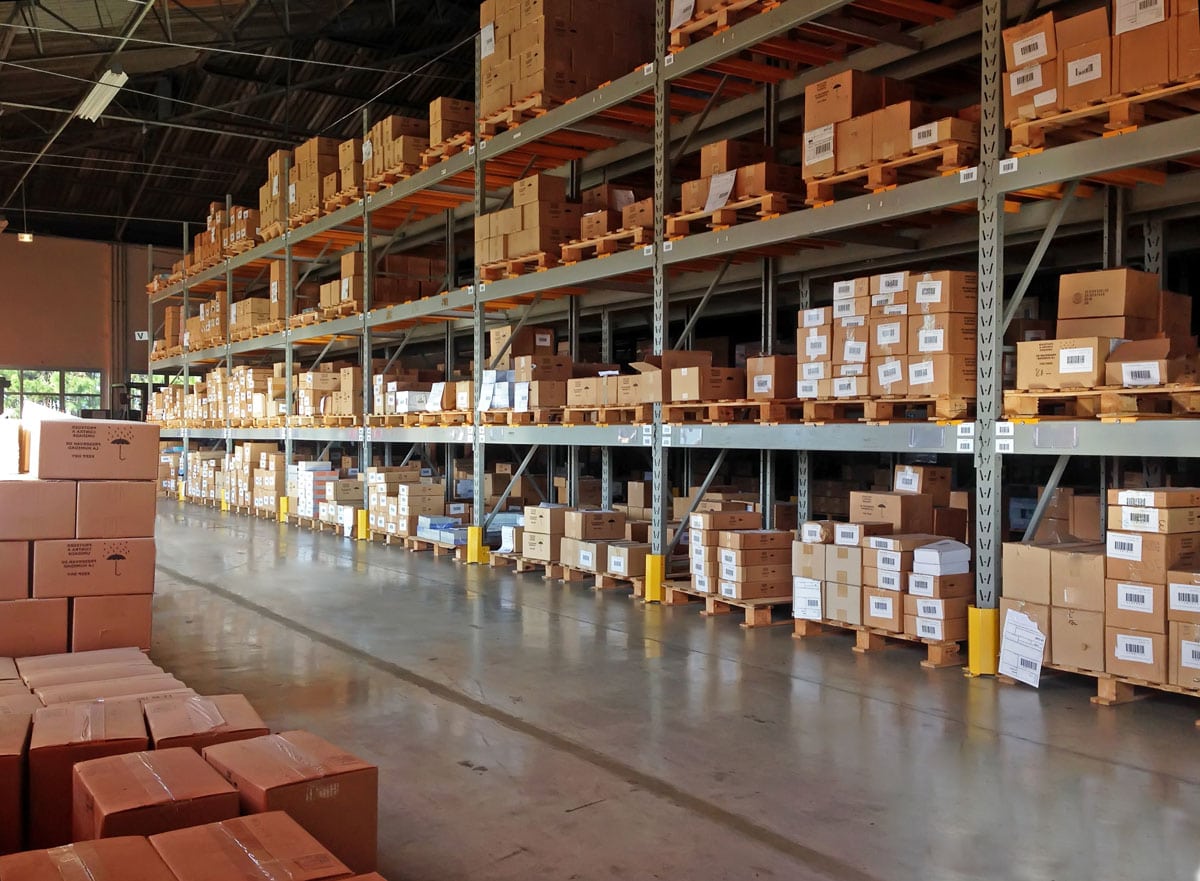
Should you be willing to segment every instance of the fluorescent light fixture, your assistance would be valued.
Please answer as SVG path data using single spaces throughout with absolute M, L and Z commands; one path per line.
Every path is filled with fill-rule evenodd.
M 105 71 L 89 93 L 83 100 L 76 112 L 76 117 L 93 122 L 96 122 L 128 80 L 128 76 L 119 66 L 116 65 Z
M 29 232 L 18 232 L 18 241 L 21 243 L 32 243 L 34 239 L 33 233 Z

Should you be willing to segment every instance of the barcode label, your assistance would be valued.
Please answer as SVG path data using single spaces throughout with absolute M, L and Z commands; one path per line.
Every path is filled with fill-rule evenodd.
M 1021 667 L 1028 669 L 1035 670 L 1039 669 L 1040 665 L 1036 660 L 1023 657 L 1019 657 L 1018 661 Z
M 890 386 L 903 380 L 903 364 L 898 360 L 885 361 L 877 370 L 878 379 L 881 385 L 886 386 Z
M 893 614 L 893 601 L 891 598 L 871 597 L 869 606 L 871 616 L 881 618 L 891 618 Z
M 918 636 L 931 639 L 941 639 L 943 635 L 943 630 L 940 622 L 918 619 L 917 624 Z
M 935 143 L 937 139 L 938 127 L 938 123 L 930 123 L 930 124 L 918 127 L 911 130 L 911 147 L 916 148 Z
M 908 314 L 908 308 L 906 304 L 894 304 L 883 307 L 882 311 L 884 316 L 904 316 Z
M 827 367 L 826 362 L 820 361 L 807 363 L 802 366 L 802 379 L 811 381 L 824 379 L 827 378 Z
M 1154 509 L 1121 507 L 1121 528 L 1130 530 L 1155 532 L 1157 528 L 1157 520 Z
M 915 300 L 918 304 L 932 304 L 941 302 L 942 281 L 925 281 L 917 284 L 914 296 Z
M 881 293 L 893 293 L 902 291 L 906 289 L 907 283 L 908 273 L 904 272 L 881 275 L 879 287 Z
M 934 366 L 932 361 L 919 362 L 911 363 L 909 367 L 909 385 L 919 385 L 930 384 L 934 382 Z
M 932 596 L 933 592 L 933 576 L 909 573 L 909 593 L 918 596 Z
M 843 377 L 856 377 L 865 376 L 866 370 L 866 365 L 862 363 L 856 364 L 842 364 L 838 365 L 839 375 Z
M 711 584 L 708 576 L 700 574 L 694 574 L 693 581 L 696 590 L 707 593 L 711 593 Z
M 918 351 L 921 353 L 934 353 L 941 352 L 945 348 L 944 339 L 945 334 L 943 329 L 938 329 L 934 330 L 924 330 L 920 332 L 918 342 Z
M 941 618 L 944 613 L 943 605 L 940 601 L 934 600 L 926 600 L 918 603 L 918 615 L 923 617 L 934 618 Z
M 877 564 L 879 569 L 899 571 L 901 563 L 901 554 L 893 551 L 879 551 L 877 554 Z
M 1154 610 L 1153 595 L 1153 588 L 1124 584 L 1117 584 L 1118 593 L 1117 602 L 1118 609 L 1152 614 Z
M 807 328 L 820 327 L 825 324 L 824 309 L 819 308 L 815 309 L 808 309 L 803 312 L 803 327 Z
M 841 327 L 844 329 L 866 327 L 867 320 L 865 315 L 854 315 L 841 318 Z
M 1043 84 L 1040 66 L 1027 69 L 1017 71 L 1010 74 L 1010 91 L 1014 96 L 1041 89 Z
M 833 316 L 836 318 L 845 318 L 855 316 L 856 302 L 854 299 L 836 300 L 833 305 Z
M 1109 531 L 1107 535 L 1107 542 L 1106 553 L 1108 557 L 1136 562 L 1142 562 L 1142 540 L 1141 536 Z
M 1118 35 L 1157 23 L 1165 21 L 1165 6 L 1161 0 L 1119 0 L 1114 11 L 1114 34 Z
M 843 377 L 834 380 L 833 391 L 835 397 L 852 397 L 856 396 L 858 388 L 856 377 Z
M 1153 493 L 1148 493 L 1133 491 L 1120 491 L 1118 494 L 1118 504 L 1137 507 L 1154 507 L 1155 499 Z
M 1193 613 L 1200 613 L 1200 588 L 1190 585 L 1171 583 L 1169 587 L 1169 610 L 1178 611 Z
M 836 300 L 850 298 L 854 297 L 854 289 L 855 285 L 853 280 L 834 281 L 833 288 L 833 298 Z
M 720 595 L 727 598 L 736 598 L 737 592 L 737 588 L 735 584 L 723 581 L 720 584 Z
M 899 344 L 901 340 L 901 323 L 897 322 L 891 322 L 889 323 L 877 325 L 876 332 L 876 343 L 879 345 L 890 345 Z
M 736 567 L 732 565 L 722 564 L 720 571 L 720 578 L 732 581 L 736 579 Z
M 495 28 L 494 21 L 484 26 L 481 31 L 480 54 L 481 58 L 487 58 L 493 55 L 496 51 Z M 368 142 L 364 142 L 364 157 L 365 155 L 365 147 Z
M 1093 371 L 1094 355 L 1092 348 L 1071 348 L 1059 350 L 1059 372 L 1065 374 L 1087 373 Z
M 1137 637 L 1127 634 L 1116 634 L 1114 654 L 1117 659 L 1147 664 L 1154 664 L 1153 639 L 1146 637 Z
M 626 570 L 626 563 L 624 558 L 618 554 L 619 555 L 610 556 L 609 561 L 609 568 L 613 573 L 624 574 Z
M 835 543 L 839 545 L 850 546 L 857 546 L 861 541 L 861 528 L 855 524 L 838 525 L 835 529 Z
M 804 134 L 804 165 L 814 165 L 831 158 L 834 153 L 834 125 L 831 124 Z
M 819 381 L 815 380 L 800 380 L 797 384 L 797 398 L 802 399 L 814 399 L 818 397 L 819 393 Z
M 828 351 L 828 335 L 811 335 L 805 338 L 805 354 L 810 357 L 817 357 L 825 355 Z
M 1181 640 L 1180 645 L 1180 663 L 1182 667 L 1193 669 L 1200 669 L 1200 642 Z
M 854 363 L 865 363 L 867 360 L 867 353 L 868 347 L 866 342 L 847 341 L 844 346 L 844 361 Z
M 1143 386 L 1158 385 L 1162 383 L 1159 362 L 1130 362 L 1122 364 L 1122 383 L 1126 386 Z
M 1067 70 L 1067 87 L 1075 87 L 1100 78 L 1102 74 L 1102 56 L 1098 53 L 1071 62 Z
M 1048 43 L 1045 32 L 1039 32 L 1026 38 L 1015 41 L 1012 46 L 1014 58 L 1019 66 L 1037 61 L 1048 54 Z
M 753 378 L 753 389 L 755 393 L 771 393 L 773 389 L 773 380 L 771 375 L 766 374 L 764 375 L 755 375 Z
M 894 490 L 900 492 L 918 493 L 920 490 L 920 481 L 918 473 L 911 469 L 907 469 L 898 473 L 895 478 L 894 485 Z M 882 567 L 882 555 L 880 558 Z M 889 568 L 899 568 L 898 567 L 887 567 Z
M 736 564 L 736 551 L 729 549 L 721 549 L 719 557 L 720 561 L 723 565 L 727 565 L 732 566 Z
M 894 304 L 896 294 L 891 293 L 875 294 L 871 298 L 871 303 L 872 307 L 886 307 Z
M 899 573 L 895 572 L 886 572 L 881 571 L 878 576 L 879 588 L 898 591 L 902 590 Z
M 802 542 L 812 544 L 817 544 L 821 543 L 823 527 L 817 524 L 804 524 L 801 529 L 801 538 Z
M 270 299 L 272 303 L 278 302 L 279 289 L 278 282 L 272 281 L 270 284 Z

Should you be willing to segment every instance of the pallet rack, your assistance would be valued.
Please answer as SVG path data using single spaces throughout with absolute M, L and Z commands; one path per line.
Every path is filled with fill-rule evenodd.
M 271 259 L 291 266 L 361 248 L 369 265 L 375 248 L 446 240 L 448 266 L 455 266 L 454 233 L 465 221 L 497 204 L 505 188 L 526 171 L 559 166 L 569 169 L 571 189 L 638 170 L 653 169 L 655 186 L 654 244 L 493 282 L 457 286 L 452 267 L 442 295 L 371 311 L 369 273 L 362 314 L 152 362 L 155 372 L 215 364 L 261 352 L 283 352 L 289 372 L 298 347 L 324 355 L 339 344 L 359 351 L 364 365 L 364 411 L 370 412 L 370 355 L 380 347 L 446 335 L 449 370 L 455 330 L 472 334 L 476 388 L 482 384 L 487 318 L 498 311 L 525 308 L 524 319 L 566 318 L 574 356 L 585 306 L 599 312 L 604 359 L 612 355 L 612 311 L 636 298 L 652 306 L 654 352 L 667 349 L 671 303 L 698 304 L 697 312 L 729 290 L 759 289 L 766 353 L 775 339 L 775 311 L 785 303 L 808 307 L 814 282 L 830 276 L 979 254 L 978 406 L 976 419 L 961 424 L 879 425 L 671 425 L 658 407 L 646 426 L 512 426 L 322 429 L 187 429 L 163 432 L 186 440 L 281 440 L 290 459 L 295 441 L 358 443 L 365 462 L 376 445 L 430 443 L 471 445 L 475 456 L 473 562 L 488 515 L 483 505 L 483 472 L 488 447 L 564 447 L 573 466 L 582 446 L 602 450 L 602 499 L 612 501 L 612 450 L 632 446 L 648 447 L 654 468 L 653 551 L 645 596 L 661 600 L 664 563 L 672 538 L 667 529 L 667 458 L 673 449 L 760 450 L 764 503 L 771 501 L 777 454 L 795 454 L 800 517 L 808 514 L 810 453 L 848 450 L 964 456 L 976 469 L 976 606 L 995 610 L 999 596 L 1001 474 L 1006 456 L 1137 456 L 1189 456 L 1200 438 L 1200 422 L 1006 422 L 1002 415 L 1002 330 L 1054 240 L 1067 231 L 1102 235 L 1104 264 L 1122 265 L 1129 229 L 1142 224 L 1141 259 L 1148 271 L 1164 266 L 1164 221 L 1200 214 L 1200 174 L 1172 166 L 1170 187 L 1127 187 L 1196 152 L 1200 137 L 1200 115 L 1185 116 L 1110 138 L 1080 141 L 1009 159 L 1000 111 L 1002 0 L 946 13 L 840 58 L 783 79 L 742 60 L 749 50 L 783 39 L 795 28 L 850 5 L 852 0 L 786 0 L 674 52 L 667 51 L 669 2 L 656 0 L 658 58 L 597 90 L 493 136 L 435 166 L 152 295 L 152 303 L 182 299 L 186 312 L 194 294 L 232 296 L 234 284 L 261 273 Z M 672 160 L 689 144 L 762 132 L 769 143 L 779 122 L 800 117 L 804 84 L 849 67 L 910 77 L 977 54 L 981 59 L 981 152 L 974 168 L 775 217 L 669 240 L 665 222 Z M 603 290 L 630 278 L 651 282 L 646 295 Z M 1006 250 L 1033 245 L 1025 266 L 1005 266 Z M 679 94 L 678 83 L 710 92 L 707 102 Z M 825 240 L 839 246 L 790 252 L 793 244 Z M 1020 270 L 1014 293 L 1005 299 L 1005 280 Z M 944 221 L 917 231 L 919 219 L 936 215 Z M 1127 173 L 1150 166 L 1150 175 Z

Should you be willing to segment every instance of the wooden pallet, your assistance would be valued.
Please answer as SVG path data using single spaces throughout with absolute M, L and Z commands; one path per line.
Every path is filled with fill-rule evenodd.
M 708 405 L 708 421 L 715 423 L 739 423 L 784 424 L 804 422 L 804 401 L 794 399 L 775 401 L 743 400 L 714 402 Z
M 506 417 L 506 424 L 511 426 L 564 424 L 564 408 L 535 408 L 527 411 L 503 411 Z
M 482 266 L 478 269 L 482 280 L 489 282 L 496 281 L 506 278 L 515 278 L 531 272 L 541 272 L 559 265 L 557 256 L 548 252 L 537 252 L 523 257 L 494 262 Z
M 804 422 L 814 424 L 867 422 L 873 424 L 906 423 L 961 420 L 968 418 L 974 413 L 975 403 L 974 398 L 952 397 L 900 397 L 896 398 L 853 398 L 829 400 L 812 400 L 804 402 Z
M 682 50 L 697 40 L 705 38 L 730 27 L 737 22 L 756 14 L 761 14 L 777 7 L 780 3 L 775 0 L 730 0 L 717 8 L 695 15 L 692 19 L 670 33 L 670 48 L 672 52 Z
M 294 230 L 313 222 L 321 216 L 322 208 L 319 207 L 306 210 L 293 215 L 289 215 L 288 220 L 288 230 Z
M 959 642 L 949 641 L 934 641 L 903 633 L 897 633 L 868 626 L 856 625 L 851 628 L 856 634 L 856 643 L 852 650 L 860 655 L 878 652 L 897 642 L 902 642 L 923 644 L 927 646 L 927 658 L 920 663 L 923 668 L 961 667 L 966 662 L 960 653 Z
M 663 605 L 673 606 L 682 605 L 689 605 L 698 601 L 705 602 L 710 594 L 694 589 L 692 580 L 663 580 L 664 594 Z
M 948 145 L 940 146 L 812 180 L 806 182 L 806 204 L 816 207 L 832 204 L 840 194 L 859 195 L 864 191 L 875 192 L 891 189 L 904 182 L 950 174 L 975 164 L 978 156 L 978 145 L 951 141 Z
M 240 254 L 250 250 L 257 246 L 261 241 L 255 236 L 241 239 L 230 244 L 228 248 L 229 255 L 232 256 Z
M 474 418 L 474 411 L 466 410 L 454 410 L 450 411 L 423 412 L 405 415 L 414 419 L 406 419 L 406 426 L 457 426 L 473 424 Z
M 568 407 L 562 409 L 562 423 L 568 425 L 625 425 L 649 423 L 653 420 L 653 404 L 648 404 L 628 406 L 582 407 Z
M 709 421 L 709 403 L 703 403 L 687 404 L 674 403 L 662 405 L 662 418 L 663 422 L 675 424 L 680 423 L 705 423 Z
M 275 320 L 262 324 L 256 325 L 254 329 L 256 338 L 276 333 L 281 333 L 285 328 L 285 322 L 282 320 Z
M 1062 673 L 1078 675 L 1094 679 L 1096 683 L 1097 694 L 1090 698 L 1090 702 L 1098 706 L 1115 706 L 1140 700 L 1150 696 L 1153 691 L 1182 695 L 1200 699 L 1200 690 L 1186 688 L 1164 683 L 1155 683 L 1140 679 L 1119 676 L 1101 671 L 1092 671 L 1066 665 L 1059 665 L 1044 663 L 1042 668 Z M 1006 677 L 999 677 L 1008 683 L 1014 681 Z M 1196 727 L 1200 728 L 1200 718 L 1196 723 Z
M 772 219 L 788 212 L 789 196 L 781 193 L 770 193 L 739 199 L 731 199 L 724 207 L 708 212 L 701 210 L 674 214 L 666 217 L 666 234 L 669 239 L 681 238 L 692 234 L 694 225 L 701 223 L 710 230 L 719 230 L 743 223 Z
M 1188 383 L 1176 383 L 1157 387 L 1127 388 L 1114 386 L 1080 390 L 1004 392 L 1004 412 L 1006 417 L 1023 418 L 1065 418 L 1072 419 L 1095 418 L 1108 422 L 1125 422 L 1169 418 L 1194 418 L 1200 415 L 1200 385 Z
M 325 214 L 329 214 L 349 205 L 354 204 L 363 197 L 359 188 L 355 187 L 346 190 L 340 191 L 323 202 L 323 209 Z
M 321 323 L 323 319 L 321 311 L 313 309 L 305 311 L 292 316 L 288 320 L 290 327 L 294 329 L 314 325 Z
M 526 573 L 545 569 L 548 565 L 543 561 L 533 560 L 514 553 L 502 553 L 494 551 L 489 554 L 488 565 L 493 568 L 505 568 L 512 566 L 517 573 Z
M 474 132 L 462 132 L 442 142 L 430 146 L 427 150 L 423 151 L 421 156 L 423 169 L 428 169 L 473 146 L 474 142 Z
M 260 229 L 260 233 L 264 242 L 270 241 L 274 239 L 282 236 L 285 230 L 284 225 L 280 222 L 276 222 Z
M 595 573 L 573 567 L 569 567 L 559 563 L 550 563 L 546 565 L 544 579 L 548 581 L 552 580 L 561 581 L 565 583 L 579 583 L 594 578 Z
M 398 427 L 404 427 L 404 414 L 372 414 L 367 416 L 367 425 L 370 427 L 387 428 Z
M 744 628 L 756 628 L 788 623 L 791 619 L 784 621 L 774 621 L 773 612 L 776 608 L 791 607 L 792 597 L 778 598 L 732 599 L 713 594 L 704 594 L 705 608 L 700 614 L 707 616 L 718 616 L 732 613 L 735 608 L 743 610 L 745 620 L 740 624 Z
M 420 165 L 400 164 L 366 180 L 364 188 L 367 193 L 375 193 L 385 188 L 389 187 L 418 173 L 421 169 Z
M 628 229 L 623 229 L 594 238 L 574 240 L 567 244 L 562 245 L 562 263 L 573 264 L 589 258 L 602 257 L 645 245 L 653 244 L 654 238 L 653 228 L 635 227 Z
M 368 533 L 370 541 L 388 545 L 396 544 L 403 545 L 406 537 L 396 534 L 372 530 Z
M 509 424 L 509 411 L 505 410 L 485 410 L 479 412 L 479 424 L 484 425 L 488 425 L 505 426 Z
M 485 117 L 479 120 L 481 137 L 488 138 L 540 116 L 561 103 L 539 92 L 531 95 Z
M 332 306 L 321 307 L 321 315 L 323 321 L 328 321 L 343 317 L 347 317 L 352 315 L 361 314 L 359 304 L 355 301 L 348 301 Z
M 432 552 L 435 557 L 451 557 L 457 562 L 465 562 L 466 556 L 466 547 L 462 545 L 456 545 L 428 540 L 414 536 L 404 536 L 404 545 L 409 552 Z

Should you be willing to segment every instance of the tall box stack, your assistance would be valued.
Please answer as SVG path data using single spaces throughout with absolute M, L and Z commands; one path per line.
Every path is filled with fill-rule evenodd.
M 1114 0 L 1112 52 L 1113 58 L 1113 92 L 1124 93 L 1142 91 L 1166 85 L 1177 78 L 1180 69 L 1176 53 L 1178 45 L 1173 38 L 1188 19 L 1184 16 L 1176 16 L 1179 9 L 1194 8 L 1196 4 L 1181 0 Z M 1194 18 L 1188 23 L 1195 24 Z
M 544 504 L 537 506 L 526 506 L 524 510 L 524 530 L 522 536 L 522 555 L 529 559 L 549 563 L 558 562 L 562 540 L 565 534 L 566 516 L 569 509 L 565 506 Z
M 517 259 L 544 252 L 557 256 L 563 243 L 578 238 L 582 215 L 582 204 L 567 202 L 565 178 L 539 174 L 516 181 L 513 190 L 513 207 L 476 217 L 476 264 L 483 265 L 511 259 Z
M 369 180 L 390 172 L 410 174 L 420 168 L 421 155 L 429 146 L 429 127 L 427 122 L 421 119 L 395 116 L 389 116 L 372 126 L 362 144 L 362 157 L 364 177 Z
M 1105 671 L 1111 674 L 1156 683 L 1166 683 L 1170 671 L 1186 645 L 1168 645 L 1169 582 L 1184 583 L 1184 578 L 1170 573 L 1191 570 L 1200 562 L 1200 488 L 1150 488 L 1142 490 L 1110 490 L 1107 498 L 1109 530 L 1106 539 L 1105 626 Z M 1182 624 L 1188 611 L 1188 602 L 1178 602 L 1173 623 Z M 1181 600 L 1190 601 L 1193 597 L 1188 589 L 1175 591 Z
M 935 271 L 910 274 L 907 287 L 908 311 L 907 393 L 911 396 L 956 397 L 974 397 L 976 393 L 976 336 L 978 282 L 977 273 L 956 271 Z
M 904 598 L 904 632 L 908 635 L 935 641 L 955 641 L 967 638 L 967 608 L 973 599 L 974 579 L 971 567 L 971 548 L 964 543 L 948 539 L 921 544 L 913 549 L 912 572 L 907 575 L 907 594 Z
M 1054 14 L 1050 12 L 1030 21 L 1005 29 L 1002 35 L 1004 47 L 1006 72 L 1003 82 L 1003 113 L 1006 124 L 1055 114 L 1062 109 L 1062 95 L 1059 89 L 1059 66 Z
M 444 97 L 440 97 L 430 103 L 430 121 L 429 142 L 433 145 L 438 145 L 446 142 L 460 134 L 474 132 L 475 106 L 473 102 Z
M 742 509 L 742 511 L 714 511 L 692 513 L 689 522 L 689 537 L 690 569 L 693 589 L 701 593 L 718 594 L 719 589 L 721 562 L 720 540 L 721 532 L 731 530 L 752 530 L 761 528 L 762 514 Z
M 831 391 L 834 398 L 868 397 L 871 387 L 869 371 L 871 353 L 869 316 L 871 278 L 863 277 L 834 283 L 832 313 L 833 318 L 831 372 Z
M 305 142 L 294 151 L 294 163 L 289 171 L 288 192 L 289 220 L 319 210 L 323 204 L 323 187 L 326 176 L 337 173 L 339 164 L 339 143 L 335 138 L 317 137 Z
M 792 596 L 791 565 L 792 540 L 794 532 L 782 530 L 753 529 L 749 530 L 723 530 L 718 533 L 718 594 L 725 599 L 749 600 Z
M 134 645 L 149 650 L 155 555 L 154 526 L 159 447 L 157 426 L 129 422 L 71 419 L 54 414 L 52 418 L 22 420 L 20 432 L 2 432 L 7 444 L 20 443 L 21 454 L 7 448 L 0 456 L 4 463 L 21 462 L 22 473 L 0 479 L 0 556 L 5 586 L 0 591 L 0 656 L 15 657 Z
M 1105 572 L 1106 566 L 1105 545 L 1100 543 L 1067 543 L 1048 548 L 1050 575 L 1049 583 L 1050 627 L 1048 634 L 1050 659 L 1053 665 L 1103 673 L 1105 667 Z M 1009 582 L 1005 581 L 1005 594 L 1010 592 Z M 1013 588 L 1019 592 L 1021 588 L 1015 584 Z
M 826 546 L 832 542 L 836 525 L 833 521 L 810 521 L 800 525 L 799 539 L 792 543 L 792 568 L 793 618 L 817 621 L 825 619 L 827 607 L 825 601 Z M 856 608 L 859 603 L 856 597 Z
M 823 399 L 831 397 L 833 314 L 831 306 L 799 311 L 797 317 L 796 350 L 797 365 L 796 370 L 796 397 L 802 399 Z

